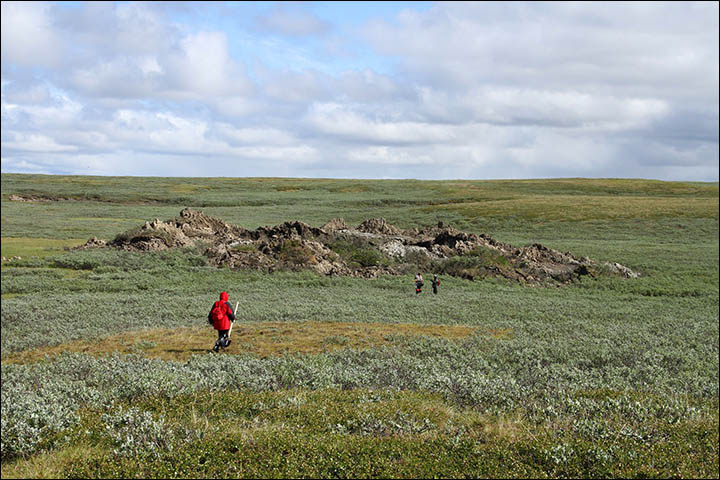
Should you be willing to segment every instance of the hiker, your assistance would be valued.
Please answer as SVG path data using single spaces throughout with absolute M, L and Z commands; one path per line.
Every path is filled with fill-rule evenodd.
M 220 293 L 220 300 L 215 302 L 208 316 L 208 321 L 218 332 L 218 338 L 212 350 L 216 353 L 220 347 L 227 348 L 230 344 L 230 340 L 228 337 L 228 332 L 231 327 L 231 322 L 235 322 L 235 315 L 229 300 L 229 295 L 224 291 Z
M 438 286 L 440 285 L 440 281 L 437 274 L 434 274 L 433 279 L 431 283 L 432 283 L 433 294 L 437 294 L 438 292 Z
M 422 287 L 424 284 L 422 276 L 420 273 L 417 273 L 414 281 L 416 288 L 416 294 L 418 294 L 422 292 Z

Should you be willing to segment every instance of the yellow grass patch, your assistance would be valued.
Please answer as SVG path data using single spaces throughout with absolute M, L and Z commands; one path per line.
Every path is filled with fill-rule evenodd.
M 81 462 L 85 459 L 103 455 L 105 450 L 94 445 L 80 444 L 55 449 L 49 452 L 43 452 L 24 458 L 18 458 L 2 464 L 2 478 L 6 479 L 19 478 L 17 479 L 30 478 L 60 478 L 59 473 L 64 471 L 69 466 Z
M 585 192 L 590 195 L 617 194 L 622 195 L 629 194 L 678 195 L 705 196 L 717 197 L 718 186 L 712 183 L 686 182 L 670 182 L 657 180 L 635 179 L 603 178 L 592 179 L 586 178 L 559 178 L 557 179 L 495 180 L 477 181 L 443 181 L 436 183 L 454 193 L 466 193 L 470 191 L 478 192 L 482 191 L 495 195 L 504 195 L 511 193 L 526 195 L 531 194 L 542 194 L 541 189 L 550 194 L 555 193 L 562 194 L 563 191 L 574 190 L 578 193 Z
M 88 239 L 46 239 L 48 238 L 2 237 L 0 246 L 1 254 L 7 258 L 15 256 L 25 257 L 36 256 L 40 257 L 64 251 L 64 247 L 71 247 L 81 245 L 85 243 Z
M 527 218 L 542 218 L 548 220 L 575 221 L 602 219 L 650 218 L 667 217 L 681 217 L 714 218 L 718 217 L 718 198 L 645 197 L 627 196 L 572 195 L 533 195 L 507 199 L 434 205 L 432 209 L 439 209 L 457 212 L 468 217 L 512 215 Z
M 488 331 L 493 338 L 498 339 L 508 339 L 513 337 L 513 328 L 504 328 L 502 329 L 488 329 Z
M 456 339 L 468 337 L 475 332 L 475 328 L 464 326 L 401 324 L 318 322 L 291 323 L 287 322 L 238 323 L 233 328 L 231 336 L 232 343 L 222 354 L 252 354 L 262 357 L 277 356 L 296 353 L 315 354 L 346 348 L 361 349 L 391 344 L 398 336 L 430 336 Z M 217 338 L 216 332 L 210 325 L 206 327 L 180 327 L 173 329 L 150 329 L 123 333 L 96 340 L 80 340 L 52 347 L 44 347 L 8 355 L 2 362 L 23 363 L 38 361 L 48 355 L 52 356 L 66 351 L 94 354 L 103 354 L 116 351 L 120 353 L 141 353 L 146 357 L 177 361 L 187 361 L 192 355 L 209 353 Z

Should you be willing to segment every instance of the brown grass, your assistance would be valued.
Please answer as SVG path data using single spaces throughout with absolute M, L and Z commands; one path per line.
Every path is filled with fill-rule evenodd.
M 488 329 L 488 333 L 495 339 L 511 339 L 514 335 L 513 328 L 494 329 L 490 328 L 492 329 Z
M 323 322 L 291 323 L 287 322 L 237 322 L 231 334 L 232 344 L 221 354 L 252 354 L 262 357 L 301 353 L 306 354 L 316 354 L 345 348 L 360 349 L 389 345 L 395 340 L 404 336 L 430 336 L 456 339 L 468 337 L 475 332 L 475 328 L 463 326 L 402 324 Z M 187 361 L 192 355 L 208 353 L 217 338 L 217 333 L 209 325 L 205 327 L 180 327 L 173 329 L 149 329 L 123 333 L 92 341 L 81 340 L 50 347 L 44 347 L 8 355 L 3 361 L 9 363 L 26 363 L 41 360 L 47 355 L 52 356 L 64 352 L 81 352 L 98 355 L 114 352 L 125 353 L 140 353 L 147 357 L 176 361 Z

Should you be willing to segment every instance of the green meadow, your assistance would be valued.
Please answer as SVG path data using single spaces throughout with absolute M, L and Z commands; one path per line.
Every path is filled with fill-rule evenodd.
M 2 174 L 1 216 L 2 230 L 2 478 L 331 478 L 528 478 L 589 477 L 718 478 L 718 351 L 718 184 L 624 179 L 564 179 L 480 181 L 352 180 L 325 179 L 108 177 Z M 186 206 L 251 230 L 296 219 L 317 227 L 336 217 L 353 226 L 378 216 L 402 228 L 423 228 L 442 223 L 519 246 L 536 243 L 601 262 L 618 262 L 641 274 L 639 278 L 587 277 L 563 287 L 530 287 L 498 279 L 468 280 L 443 276 L 439 294 L 415 294 L 411 275 L 375 278 L 325 277 L 309 272 L 259 272 L 210 267 L 201 249 L 193 248 L 143 254 L 109 249 L 69 250 L 93 237 L 108 240 L 147 221 L 172 219 Z M 217 335 L 205 322 L 210 307 L 224 289 L 240 306 L 230 348 L 216 355 L 209 351 Z

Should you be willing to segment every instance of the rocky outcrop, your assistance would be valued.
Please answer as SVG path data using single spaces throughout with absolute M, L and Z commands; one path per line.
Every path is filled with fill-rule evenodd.
M 529 284 L 550 282 L 567 283 L 581 276 L 608 273 L 634 279 L 638 274 L 618 263 L 609 263 L 599 266 L 591 259 L 557 251 L 538 243 L 521 247 L 499 242 L 487 235 L 462 232 L 440 222 L 432 228 L 403 230 L 380 218 L 367 219 L 355 228 L 348 227 L 343 219 L 337 218 L 318 228 L 299 221 L 289 221 L 279 225 L 249 230 L 186 208 L 174 219 L 163 221 L 157 219 L 117 236 L 108 246 L 127 250 L 148 251 L 190 246 L 201 247 L 212 265 L 237 269 L 280 270 L 311 270 L 323 275 L 346 275 L 370 278 L 385 274 L 406 274 L 417 267 L 430 268 L 437 272 L 471 279 L 490 276 L 501 277 Z M 105 247 L 106 242 L 93 238 L 80 248 Z

